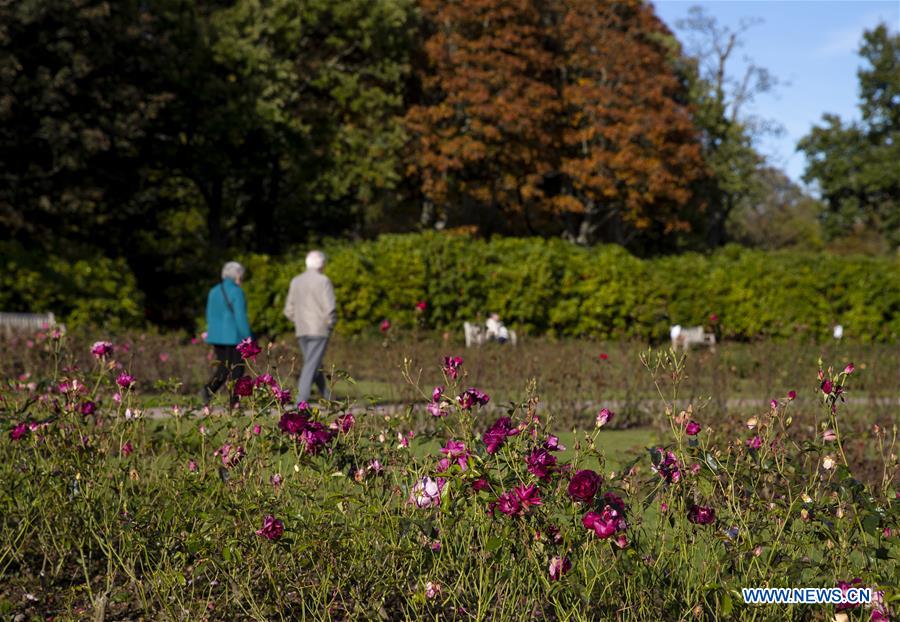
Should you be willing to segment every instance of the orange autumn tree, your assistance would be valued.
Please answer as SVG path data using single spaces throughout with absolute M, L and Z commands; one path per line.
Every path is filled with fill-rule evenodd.
M 572 193 L 556 199 L 558 206 L 580 213 L 576 238 L 584 244 L 598 238 L 624 243 L 639 232 L 654 237 L 688 229 L 693 183 L 706 173 L 690 110 L 682 102 L 687 95 L 669 60 L 678 53 L 672 36 L 647 3 L 636 0 L 604 2 L 593 0 L 565 0 L 567 10 L 560 29 L 567 76 L 563 88 L 565 122 L 563 135 L 564 151 L 561 168 Z
M 419 72 L 422 88 L 421 103 L 410 108 L 405 121 L 413 140 L 409 171 L 418 177 L 424 197 L 452 220 L 513 232 L 561 233 L 584 244 L 600 240 L 628 243 L 641 234 L 650 240 L 687 228 L 693 200 L 691 187 L 705 171 L 684 89 L 673 67 L 678 45 L 648 4 L 638 1 L 600 2 L 589 0 L 419 0 L 429 31 L 425 44 L 426 64 Z
M 549 130 L 559 117 L 561 104 L 554 81 L 555 55 L 546 45 L 543 3 L 530 0 L 420 0 L 426 26 L 433 30 L 424 45 L 428 64 L 419 72 L 423 94 L 421 104 L 410 107 L 406 117 L 407 128 L 413 138 L 410 172 L 421 180 L 421 190 L 443 216 L 480 225 L 485 231 L 522 228 L 508 226 L 512 222 L 524 222 L 526 231 L 531 219 L 548 210 L 548 201 L 542 189 L 543 179 L 557 167 L 558 146 Z

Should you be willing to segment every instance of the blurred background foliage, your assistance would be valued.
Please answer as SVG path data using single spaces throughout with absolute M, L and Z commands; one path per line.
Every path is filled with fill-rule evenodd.
M 895 339 L 900 292 L 896 279 L 900 224 L 898 36 L 883 25 L 866 33 L 860 48 L 860 123 L 828 116 L 798 146 L 808 157 L 806 181 L 819 191 L 813 197 L 768 163 L 755 147 L 760 137 L 779 128 L 746 112 L 748 101 L 778 86 L 778 78 L 751 62 L 743 75 L 729 75 L 725 66 L 745 31 L 726 28 L 697 8 L 679 26 L 681 41 L 657 18 L 650 3 L 511 0 L 29 0 L 0 3 L 0 216 L 3 310 L 53 311 L 67 322 L 192 328 L 223 260 L 242 255 L 251 266 L 251 313 L 263 333 L 284 329 L 279 303 L 290 272 L 300 270 L 302 250 L 327 241 L 347 332 L 365 331 L 382 318 L 440 328 L 494 309 L 526 332 L 660 337 L 671 322 L 700 323 L 713 311 L 721 315 L 723 336 L 741 338 L 806 331 L 817 335 L 838 320 L 863 339 Z M 428 314 L 416 316 L 413 304 L 428 299 Z

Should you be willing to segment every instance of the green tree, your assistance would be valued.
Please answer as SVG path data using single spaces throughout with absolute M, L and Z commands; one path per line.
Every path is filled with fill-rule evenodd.
M 93 256 L 95 248 L 110 258 L 126 257 L 148 299 L 150 319 L 183 324 L 198 312 L 204 282 L 214 278 L 218 261 L 241 250 L 275 252 L 316 234 L 360 231 L 396 207 L 401 170 L 399 155 L 406 139 L 400 119 L 415 15 L 411 0 L 244 0 L 232 1 L 202 0 L 32 0 L 0 3 L 0 229 L 6 238 L 75 258 Z
M 808 158 L 804 180 L 817 183 L 827 208 L 822 214 L 826 235 L 832 239 L 874 232 L 881 235 L 890 249 L 900 248 L 900 119 L 900 34 L 892 33 L 884 23 L 874 29 L 865 33 L 859 52 L 866 65 L 859 70 L 861 121 L 845 123 L 836 115 L 826 114 L 823 118 L 824 124 L 813 128 L 812 132 L 801 140 L 798 147 Z
M 0 2 L 0 177 L 0 225 L 6 237 L 57 250 L 61 238 L 80 244 L 102 246 L 114 254 L 129 244 L 123 235 L 141 214 L 130 201 L 140 182 L 141 160 L 153 121 L 171 100 L 173 95 L 157 83 L 153 60 L 168 43 L 156 17 L 138 0 L 103 2 L 80 0 L 34 0 L 26 2 Z
M 754 172 L 753 182 L 758 190 L 742 198 L 731 214 L 727 224 L 729 238 L 746 245 L 766 249 L 794 249 L 801 250 L 820 249 L 823 245 L 819 216 L 822 206 L 820 202 L 810 196 L 779 169 L 772 167 L 764 167 Z
M 394 191 L 401 178 L 399 155 L 406 138 L 400 120 L 414 17 L 411 0 L 241 0 L 211 17 L 215 38 L 210 44 L 215 59 L 228 74 L 228 78 L 246 87 L 234 105 L 241 113 L 252 118 L 259 148 L 270 155 L 260 163 L 259 177 L 246 182 L 242 188 L 248 197 L 246 209 L 255 221 L 257 235 L 288 242 L 306 238 L 311 230 L 339 233 L 338 224 L 359 231 L 397 201 Z M 258 250 L 270 250 L 261 242 Z

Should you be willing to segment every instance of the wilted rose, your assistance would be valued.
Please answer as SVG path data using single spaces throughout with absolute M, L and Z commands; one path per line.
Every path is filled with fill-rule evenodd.
M 463 362 L 462 358 L 457 356 L 458 357 L 445 356 L 443 360 L 443 371 L 448 377 L 455 380 L 459 374 L 459 369 Z
M 214 452 L 214 455 L 220 457 L 224 467 L 231 468 L 237 465 L 245 456 L 245 449 L 241 446 L 235 446 L 228 444 L 224 444 L 222 447 Z
M 474 388 L 469 388 L 456 399 L 463 410 L 469 410 L 476 405 L 484 405 L 488 403 L 490 399 L 486 393 Z
M 571 563 L 567 556 L 554 556 L 551 560 L 549 566 L 549 575 L 551 581 L 557 581 L 567 572 L 571 569 Z
M 265 517 L 262 528 L 256 531 L 257 535 L 264 537 L 271 541 L 279 539 L 282 535 L 284 531 L 284 525 L 282 521 L 270 515 Z
M 614 413 L 607 408 L 603 408 L 598 414 L 596 418 L 596 427 L 603 427 L 614 417 Z

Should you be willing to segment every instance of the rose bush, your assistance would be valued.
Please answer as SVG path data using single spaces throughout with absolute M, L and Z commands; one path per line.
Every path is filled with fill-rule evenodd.
M 598 447 L 606 427 L 598 425 L 561 443 L 552 417 L 539 410 L 535 394 L 499 413 L 488 411 L 489 395 L 471 382 L 463 359 L 445 358 L 442 386 L 418 388 L 419 404 L 395 416 L 342 403 L 297 404 L 285 399 L 277 367 L 261 368 L 248 356 L 249 376 L 232 415 L 177 409 L 164 419 L 150 419 L 140 406 L 141 376 L 121 368 L 115 342 L 87 368 L 57 367 L 58 375 L 33 383 L 7 380 L 0 395 L 4 435 L 0 445 L 0 602 L 16 613 L 55 618 L 213 620 L 324 619 L 731 619 L 786 620 L 825 619 L 839 612 L 861 619 L 886 620 L 897 614 L 898 535 L 896 430 L 872 429 L 869 441 L 883 468 L 882 480 L 866 486 L 855 478 L 844 448 L 847 432 L 844 397 L 855 368 L 821 369 L 810 385 L 821 401 L 821 417 L 813 428 L 793 425 L 791 396 L 777 399 L 751 420 L 737 439 L 680 398 L 684 359 L 666 353 L 643 356 L 651 377 L 658 380 L 668 440 L 623 464 L 611 465 Z M 870 586 L 878 598 L 869 606 L 849 609 L 743 605 L 740 587 L 839 587 Z M 435 433 L 412 433 L 419 421 L 427 421 Z M 436 403 L 442 416 L 434 418 L 427 408 Z

